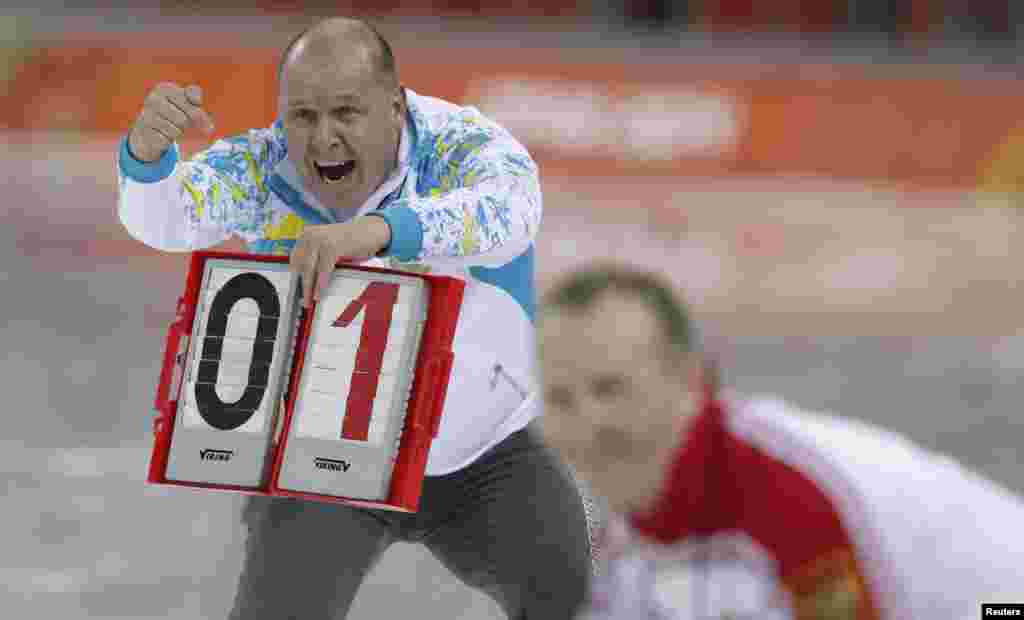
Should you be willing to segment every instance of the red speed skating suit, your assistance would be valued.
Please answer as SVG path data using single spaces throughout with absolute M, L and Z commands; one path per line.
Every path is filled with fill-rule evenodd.
M 612 519 L 605 531 L 605 562 L 583 617 L 597 619 L 766 618 L 888 620 L 962 620 L 979 617 L 981 602 L 1024 602 L 1024 504 L 1012 494 L 944 457 L 920 448 L 899 435 L 857 421 L 805 412 L 773 398 L 726 399 L 708 403 L 688 427 L 657 504 L 646 514 Z

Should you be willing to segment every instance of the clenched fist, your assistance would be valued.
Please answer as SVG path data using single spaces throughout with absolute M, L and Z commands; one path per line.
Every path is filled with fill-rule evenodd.
M 169 147 L 189 128 L 195 126 L 210 134 L 215 129 L 211 116 L 202 108 L 202 91 L 198 86 L 192 85 L 184 88 L 174 83 L 161 83 L 150 92 L 145 101 L 144 105 L 129 134 L 129 148 L 134 156 L 142 162 L 152 162 L 158 160 Z

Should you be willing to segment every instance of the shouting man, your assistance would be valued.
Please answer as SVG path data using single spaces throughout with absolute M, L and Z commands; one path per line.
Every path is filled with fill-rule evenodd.
M 162 83 L 151 92 L 120 149 L 120 219 L 131 235 L 149 246 L 171 252 L 204 248 L 240 236 L 253 252 L 291 255 L 291 265 L 301 276 L 303 304 L 317 297 L 338 260 L 463 277 L 467 284 L 455 339 L 455 362 L 440 429 L 430 454 L 419 513 L 410 515 L 282 499 L 251 499 L 243 515 L 250 534 L 232 619 L 253 620 L 344 618 L 363 579 L 392 541 L 421 542 L 461 580 L 493 597 L 511 619 L 569 618 L 584 597 L 591 564 L 587 506 L 567 469 L 548 452 L 531 430 L 541 404 L 534 376 L 534 239 L 541 223 L 542 203 L 537 167 L 527 152 L 509 133 L 474 109 L 424 96 L 402 87 L 389 43 L 364 22 L 332 18 L 305 31 L 286 48 L 280 67 L 279 116 L 270 127 L 218 141 L 189 161 L 181 161 L 175 141 L 190 127 L 213 131 L 198 87 Z

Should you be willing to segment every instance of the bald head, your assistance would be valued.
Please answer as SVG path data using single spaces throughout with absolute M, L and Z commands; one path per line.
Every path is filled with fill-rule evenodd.
M 290 65 L 307 57 L 323 58 L 328 57 L 351 59 L 356 58 L 384 85 L 397 88 L 399 83 L 395 60 L 390 44 L 373 26 L 362 20 L 343 18 L 331 18 L 319 22 L 299 33 L 285 48 L 279 67 L 279 77 L 283 75 Z
M 323 204 L 338 209 L 358 209 L 396 169 L 402 132 L 407 119 L 405 95 L 398 80 L 390 45 L 366 22 L 349 19 L 330 19 L 318 23 L 295 38 L 283 54 L 279 79 L 279 117 L 285 130 L 288 158 L 302 176 L 306 186 Z

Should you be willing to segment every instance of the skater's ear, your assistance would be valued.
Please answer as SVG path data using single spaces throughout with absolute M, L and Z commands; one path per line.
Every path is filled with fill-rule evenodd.
M 682 369 L 688 390 L 695 396 L 708 400 L 712 400 L 716 398 L 720 388 L 720 377 L 719 364 L 715 359 L 698 352 L 689 353 L 687 360 Z

